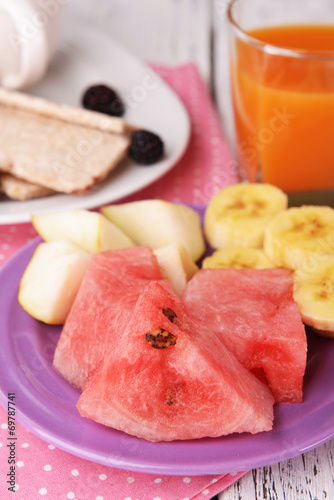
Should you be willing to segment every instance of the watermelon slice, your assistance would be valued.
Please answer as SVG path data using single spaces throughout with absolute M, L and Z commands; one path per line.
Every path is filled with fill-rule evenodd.
M 221 342 L 202 324 L 188 315 L 182 302 L 173 292 L 169 292 L 157 282 L 151 282 L 139 298 L 128 326 L 106 357 L 88 379 L 77 405 L 81 415 L 130 434 L 152 441 L 165 441 L 200 438 L 207 436 L 215 437 L 236 432 L 246 432 L 255 433 L 272 429 L 274 399 L 269 388 L 243 367 Z
M 65 379 L 80 390 L 83 388 L 86 378 L 110 349 L 115 341 L 115 336 L 120 335 L 127 325 L 133 308 L 140 294 L 151 280 L 161 280 L 161 273 L 156 259 L 151 249 L 144 247 L 132 247 L 126 249 L 102 252 L 93 255 L 73 305 L 62 330 L 55 352 L 53 366 Z
M 293 299 L 293 283 L 290 271 L 283 269 L 247 270 L 223 269 L 204 269 L 196 273 L 187 286 L 183 296 L 188 311 L 205 323 L 234 354 L 243 365 L 268 383 L 273 392 L 276 402 L 298 403 L 302 401 L 302 388 L 306 362 L 307 347 L 305 331 L 297 306 Z

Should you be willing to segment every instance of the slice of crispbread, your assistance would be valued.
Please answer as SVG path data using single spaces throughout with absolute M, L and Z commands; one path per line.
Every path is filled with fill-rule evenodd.
M 128 136 L 106 132 L 96 128 L 74 124 L 72 122 L 38 113 L 36 111 L 18 108 L 6 105 L 0 105 L 0 170 L 32 183 L 40 185 L 52 190 L 67 193 L 79 193 L 87 190 L 98 181 L 106 177 L 126 154 L 130 143 Z
M 10 107 L 32 112 L 43 116 L 61 120 L 66 122 L 96 129 L 106 132 L 110 132 L 122 134 L 131 134 L 135 128 L 129 124 L 122 118 L 109 116 L 104 114 L 77 107 L 60 104 L 42 98 L 29 95 L 24 93 L 12 91 L 0 87 L 0 104 L 4 106 Z
M 43 197 L 54 193 L 54 191 L 50 189 L 17 178 L 9 174 L 4 174 L 0 174 L 0 190 L 8 197 L 14 200 L 23 201 L 31 199 Z

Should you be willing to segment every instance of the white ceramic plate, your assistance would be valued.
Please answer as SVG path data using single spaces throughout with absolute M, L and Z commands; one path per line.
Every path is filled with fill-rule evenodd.
M 32 94 L 48 98 L 54 101 L 79 106 L 83 91 L 92 84 L 105 83 L 116 89 L 126 102 L 126 113 L 124 117 L 128 122 L 138 127 L 148 129 L 160 135 L 164 141 L 166 153 L 164 159 L 151 166 L 140 166 L 128 159 L 124 160 L 105 181 L 85 195 L 56 195 L 24 202 L 10 201 L 0 198 L 0 224 L 27 222 L 32 214 L 51 211 L 79 208 L 93 208 L 112 202 L 139 190 L 158 179 L 173 167 L 182 155 L 188 143 L 190 132 L 190 125 L 188 115 L 182 103 L 170 88 L 148 67 L 109 38 L 93 29 L 82 21 L 77 20 L 73 22 L 69 21 L 65 24 L 59 49 L 44 80 L 28 91 Z

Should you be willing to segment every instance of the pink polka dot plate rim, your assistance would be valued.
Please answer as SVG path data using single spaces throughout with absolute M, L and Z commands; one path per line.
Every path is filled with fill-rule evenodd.
M 62 30 L 62 40 L 57 54 L 47 74 L 39 84 L 29 89 L 29 93 L 61 103 L 80 106 L 80 100 L 83 92 L 88 86 L 98 82 L 106 82 L 120 93 L 126 105 L 125 120 L 134 126 L 155 132 L 164 140 L 165 153 L 163 158 L 151 166 L 140 166 L 129 158 L 125 158 L 121 163 L 106 179 L 86 193 L 80 195 L 60 194 L 24 201 L 9 200 L 0 194 L 0 224 L 8 224 L 28 222 L 33 214 L 62 210 L 85 208 L 94 208 L 120 199 L 136 192 L 156 181 L 174 167 L 183 154 L 189 142 L 191 128 L 189 115 L 182 101 L 167 83 L 151 68 L 107 36 L 92 28 L 83 21 L 78 20 L 74 23 L 69 21 Z M 80 157 L 89 155 L 89 151 L 97 144 L 96 139 L 84 137 L 66 155 L 65 162 L 71 168 L 80 161 Z M 105 65 L 105 53 L 113 63 Z
M 334 388 L 332 382 L 334 375 L 334 341 L 309 334 L 309 355 L 304 387 L 305 401 L 299 405 L 286 404 L 276 405 L 274 427 L 272 431 L 255 435 L 241 434 L 212 439 L 208 438 L 198 440 L 152 443 L 103 426 L 80 416 L 76 408 L 79 393 L 52 369 L 53 354 L 60 331 L 60 327 L 51 327 L 38 322 L 25 313 L 16 300 L 20 278 L 36 246 L 41 239 L 37 238 L 26 245 L 5 264 L 0 272 L 0 308 L 1 314 L 0 347 L 0 403 L 7 408 L 7 393 L 16 393 L 17 420 L 42 439 L 67 452 L 96 463 L 133 471 L 171 475 L 198 475 L 227 473 L 231 471 L 241 471 L 282 461 L 314 448 L 334 437 Z

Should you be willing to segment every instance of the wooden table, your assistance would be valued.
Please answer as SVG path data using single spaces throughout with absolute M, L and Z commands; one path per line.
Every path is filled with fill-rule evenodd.
M 227 138 L 232 142 L 233 132 L 229 95 L 227 51 L 227 33 L 225 15 L 227 0 L 72 0 L 68 3 L 69 13 L 87 18 L 102 31 L 111 36 L 138 56 L 148 61 L 171 65 L 176 65 L 191 61 L 196 63 L 219 112 Z M 287 461 L 251 471 L 227 490 L 220 495 L 220 500 L 304 500 L 334 500 L 334 439 L 314 450 Z

